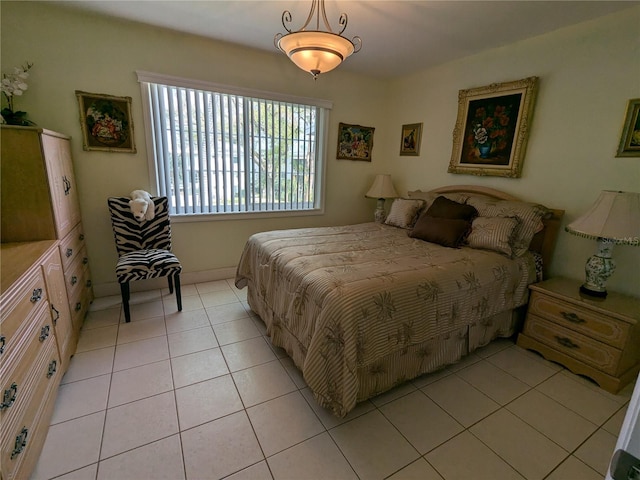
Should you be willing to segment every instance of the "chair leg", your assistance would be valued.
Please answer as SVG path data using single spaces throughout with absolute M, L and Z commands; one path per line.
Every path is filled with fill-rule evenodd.
M 176 294 L 177 305 L 178 311 L 182 311 L 181 287 L 180 284 L 180 275 L 176 274 L 174 277 L 175 290 Z
M 173 294 L 174 288 L 173 276 L 169 275 L 171 276 L 166 277 L 168 278 L 168 282 L 169 292 L 171 294 Z
M 130 310 L 129 305 L 130 293 L 129 283 L 120 283 L 121 289 L 121 293 L 123 306 L 125 317 L 125 322 L 128 323 L 130 322 Z

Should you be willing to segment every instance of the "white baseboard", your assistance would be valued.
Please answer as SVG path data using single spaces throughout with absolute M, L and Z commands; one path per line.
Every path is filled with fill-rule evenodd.
M 186 285 L 219 280 L 223 280 L 235 277 L 236 267 L 226 267 L 223 268 L 205 271 L 193 272 L 183 272 L 180 277 L 181 285 Z M 166 277 L 162 277 L 153 279 L 130 282 L 131 292 L 138 292 L 165 288 L 169 285 Z M 95 297 L 97 298 L 118 295 L 121 293 L 119 282 L 107 282 L 109 283 L 94 284 L 93 288 Z

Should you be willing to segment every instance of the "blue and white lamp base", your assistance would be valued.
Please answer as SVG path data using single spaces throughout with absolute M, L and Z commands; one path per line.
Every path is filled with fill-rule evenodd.
M 600 238 L 598 242 L 598 251 L 593 256 L 589 258 L 585 266 L 586 280 L 584 284 L 580 287 L 580 291 L 585 294 L 596 297 L 607 297 L 606 284 L 607 279 L 614 273 L 616 265 L 612 257 L 612 251 L 615 243 L 611 240 Z

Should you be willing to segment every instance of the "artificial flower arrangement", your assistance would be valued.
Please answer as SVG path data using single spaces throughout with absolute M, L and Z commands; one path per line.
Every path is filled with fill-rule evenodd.
M 33 67 L 33 63 L 28 62 L 24 65 L 19 67 L 14 67 L 14 72 L 10 74 L 3 74 L 0 88 L 4 97 L 6 98 L 8 106 L 0 111 L 3 122 L 12 125 L 31 126 L 36 124 L 26 118 L 27 113 L 23 111 L 14 111 L 14 96 L 21 96 L 28 88 L 26 81 L 29 76 L 29 70 Z

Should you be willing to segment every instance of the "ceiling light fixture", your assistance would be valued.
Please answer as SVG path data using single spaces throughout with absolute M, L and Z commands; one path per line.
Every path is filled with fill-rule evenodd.
M 360 51 L 362 44 L 360 37 L 356 36 L 351 40 L 341 36 L 347 26 L 348 18 L 346 14 L 342 13 L 339 18 L 340 30 L 335 34 L 331 28 L 327 19 L 324 0 L 313 0 L 309 15 L 304 25 L 298 31 L 293 31 L 286 25 L 291 23 L 292 19 L 290 11 L 285 10 L 282 15 L 282 24 L 288 34 L 277 33 L 274 39 L 275 46 L 284 53 L 301 69 L 309 72 L 316 80 L 319 74 L 331 71 L 352 54 Z M 307 29 L 313 18 L 315 13 L 315 30 Z M 320 21 L 321 17 L 327 31 L 320 30 Z

